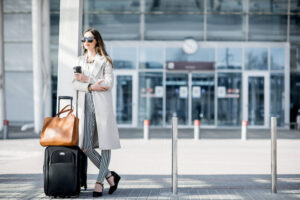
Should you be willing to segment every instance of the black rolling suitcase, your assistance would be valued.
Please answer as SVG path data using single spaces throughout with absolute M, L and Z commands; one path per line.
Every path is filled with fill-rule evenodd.
M 79 195 L 81 187 L 87 188 L 87 156 L 83 153 L 79 147 L 75 146 L 48 146 L 45 150 L 44 165 L 43 169 L 44 177 L 44 191 L 47 196 L 62 197 L 68 197 L 75 196 Z M 59 103 L 61 99 L 71 99 L 71 109 L 72 107 L 72 97 L 59 97 Z
M 44 172 L 44 191 L 47 196 L 51 196 L 68 197 L 75 196 L 79 195 L 81 186 L 87 187 L 87 175 L 86 171 L 87 167 L 87 159 L 85 154 L 77 147 L 53 146 L 49 146 L 45 149 Z

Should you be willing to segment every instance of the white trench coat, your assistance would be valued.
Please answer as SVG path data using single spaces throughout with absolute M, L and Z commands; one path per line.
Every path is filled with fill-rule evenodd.
M 79 147 L 82 148 L 83 143 L 84 129 L 85 97 L 85 93 L 88 92 L 88 84 L 91 83 L 92 84 L 100 80 L 104 80 L 101 85 L 110 87 L 107 91 L 92 91 L 92 95 L 95 109 L 96 127 L 94 137 L 94 147 L 98 147 L 102 150 L 115 149 L 121 148 L 120 143 L 118 130 L 113 108 L 112 90 L 114 79 L 113 74 L 113 70 L 111 64 L 106 60 L 104 56 L 97 54 L 95 60 L 93 64 L 93 69 L 90 74 L 87 69 L 87 65 L 85 61 L 85 56 L 79 56 L 77 64 L 82 67 L 82 73 L 89 76 L 90 80 L 88 83 L 77 81 L 74 79 L 72 83 L 75 90 L 78 90 L 78 107 L 79 129 Z M 76 106 L 75 104 L 74 115 L 76 112 Z

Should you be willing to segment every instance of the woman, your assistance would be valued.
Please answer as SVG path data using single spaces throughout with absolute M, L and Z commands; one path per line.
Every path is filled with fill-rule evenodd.
M 78 91 L 78 107 L 79 129 L 79 146 L 89 158 L 99 169 L 99 173 L 96 182 L 93 194 L 93 197 L 102 196 L 104 176 L 110 185 L 109 194 L 111 194 L 117 189 L 120 178 L 118 174 L 112 171 L 109 171 L 108 167 L 110 162 L 111 150 L 120 148 L 120 143 L 118 130 L 113 110 L 111 90 L 113 86 L 113 64 L 106 51 L 104 43 L 100 34 L 96 29 L 90 28 L 84 32 L 84 36 L 82 39 L 84 55 L 80 56 L 77 65 L 82 66 L 82 73 L 75 73 L 74 76 L 73 85 L 74 89 Z M 101 155 L 93 148 L 97 148 L 101 149 Z

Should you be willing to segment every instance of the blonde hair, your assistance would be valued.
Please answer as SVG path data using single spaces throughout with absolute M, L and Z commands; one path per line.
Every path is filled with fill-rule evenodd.
M 89 28 L 84 31 L 83 35 L 88 32 L 91 32 L 93 35 L 96 41 L 95 51 L 100 55 L 104 56 L 107 61 L 111 64 L 111 65 L 113 69 L 113 64 L 112 60 L 108 54 L 107 53 L 105 48 L 105 44 L 104 43 L 101 35 L 99 31 L 93 28 Z M 87 49 L 84 48 L 84 45 L 83 48 L 83 53 L 85 54 L 87 53 Z

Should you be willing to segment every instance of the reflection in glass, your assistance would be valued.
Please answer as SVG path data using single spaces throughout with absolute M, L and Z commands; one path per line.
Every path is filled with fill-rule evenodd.
M 227 1 L 221 0 L 207 0 L 207 11 L 210 12 L 242 12 L 243 10 L 243 1 L 241 0 L 225 0 Z
M 133 12 L 135 11 L 136 12 L 140 11 L 140 0 L 112 0 L 114 1 L 108 0 L 85 0 L 86 2 L 84 5 L 84 12 L 94 11 L 103 12 L 108 12 L 106 11 L 113 12 L 126 12 L 130 11 Z
M 154 40 L 182 40 L 188 37 L 192 37 L 199 40 L 203 38 L 203 15 L 186 15 L 180 14 L 182 15 L 145 15 L 145 39 Z
M 8 100 L 6 102 L 7 113 L 6 118 L 14 122 L 25 122 L 34 121 L 34 96 L 33 83 L 34 85 L 33 77 L 33 73 L 29 72 L 7 71 L 5 73 L 5 96 Z
M 16 1 L 8 0 L 4 0 L 3 3 L 3 8 L 4 12 L 12 12 L 16 13 L 21 12 L 26 13 L 24 12 L 30 13 L 32 10 L 32 1 L 30 0 L 20 0 Z
M 60 0 L 50 0 L 50 12 L 51 12 L 55 11 L 53 12 L 58 11 L 60 10 Z
M 240 126 L 241 120 L 241 83 L 242 85 L 241 73 L 218 73 L 218 86 L 217 90 L 218 98 L 218 125 L 229 126 Z
M 51 25 L 50 34 L 51 44 L 55 43 L 58 47 L 59 30 L 59 19 L 60 15 L 58 14 L 51 14 L 50 17 L 50 27 Z
M 208 14 L 207 17 L 207 39 L 210 40 L 244 40 L 245 36 L 245 34 L 243 22 L 243 16 L 241 15 L 212 15 Z
M 140 69 L 162 69 L 163 67 L 163 48 L 149 47 L 141 47 L 139 50 L 139 65 Z
M 102 37 L 103 37 L 104 41 L 107 40 L 135 40 L 140 39 L 140 15 L 128 14 L 113 14 L 115 15 L 107 14 L 84 14 L 83 17 L 83 28 L 84 30 L 88 28 L 89 27 L 93 27 L 100 31 Z
M 32 57 L 32 44 L 30 43 L 11 43 L 7 42 L 4 46 L 5 55 L 4 59 L 5 63 L 5 70 L 12 71 L 24 71 L 31 72 L 32 70 L 32 62 L 33 64 Z
M 188 89 L 188 75 L 186 74 L 177 74 L 167 73 L 166 82 L 166 124 L 171 124 L 172 119 L 173 115 L 178 117 L 178 124 L 183 125 L 187 125 L 188 123 L 188 94 L 189 96 Z
M 145 3 L 145 11 L 150 12 L 158 11 L 165 12 L 203 12 L 204 6 L 204 0 L 184 0 L 186 1 L 178 0 L 146 0 Z
M 249 40 L 250 40 L 259 41 L 257 40 L 266 41 L 286 41 L 287 31 L 287 15 L 249 15 L 249 37 L 248 35 Z
M 51 74 L 55 76 L 59 75 L 58 74 L 58 44 L 52 43 L 50 45 L 50 53 L 51 69 Z
M 19 13 L 4 13 L 4 37 L 5 41 L 21 42 L 22 41 L 31 42 L 32 40 L 32 17 L 31 13 L 27 14 Z
M 146 120 L 150 120 L 150 124 L 153 125 L 162 125 L 163 117 L 163 74 L 158 72 L 150 72 L 142 73 L 142 71 L 139 75 L 139 102 L 138 121 L 139 125 L 143 125 L 143 121 Z
M 136 67 L 136 48 L 134 47 L 114 47 L 113 50 L 113 59 L 114 67 L 117 69 L 135 69 Z
M 166 61 L 189 61 L 194 62 L 198 61 L 209 62 L 214 62 L 215 58 L 214 50 L 213 48 L 198 48 L 198 50 L 193 54 L 186 54 L 183 50 L 182 48 L 166 48 Z
M 284 126 L 284 106 L 285 102 L 284 89 L 284 74 L 271 74 L 271 93 L 270 102 L 271 100 L 270 109 L 271 117 L 277 117 L 277 125 L 280 126 Z
M 264 125 L 264 109 L 265 111 L 264 104 L 264 99 L 265 101 L 264 92 L 264 77 L 249 77 L 248 80 L 248 125 Z
M 290 0 L 290 12 L 293 13 L 299 13 L 300 11 L 300 1 L 298 0 Z
M 192 123 L 193 125 L 193 121 L 197 119 L 201 121 L 200 125 L 213 125 L 214 123 L 214 74 L 193 74 L 192 81 Z
M 252 12 L 263 12 L 280 13 L 287 13 L 288 4 L 286 0 L 250 0 L 249 3 L 249 11 Z
M 290 100 L 290 122 L 296 122 L 297 114 L 298 116 L 298 111 L 300 108 L 300 72 L 293 72 L 295 73 L 291 73 L 291 86 L 290 91 L 291 91 L 290 95 L 291 99 Z
M 300 71 L 300 45 L 291 45 L 290 51 L 291 67 L 290 65 L 291 69 L 291 70 L 296 71 L 294 70 Z
M 245 51 L 245 66 L 247 70 L 267 70 L 268 68 L 268 49 L 266 48 L 246 48 Z
M 132 124 L 132 99 L 133 101 L 132 92 L 132 76 L 128 75 L 118 75 L 116 79 L 116 93 L 117 91 L 116 98 L 116 113 L 117 123 L 120 124 Z
M 240 48 L 219 48 L 218 51 L 218 61 L 217 65 L 218 69 L 241 69 L 242 67 L 242 49 Z
M 271 48 L 271 70 L 280 70 L 284 69 L 285 61 L 285 53 L 284 48 Z
M 290 15 L 290 41 L 300 41 L 300 15 Z M 300 4 L 299 2 L 299 6 L 300 8 Z

